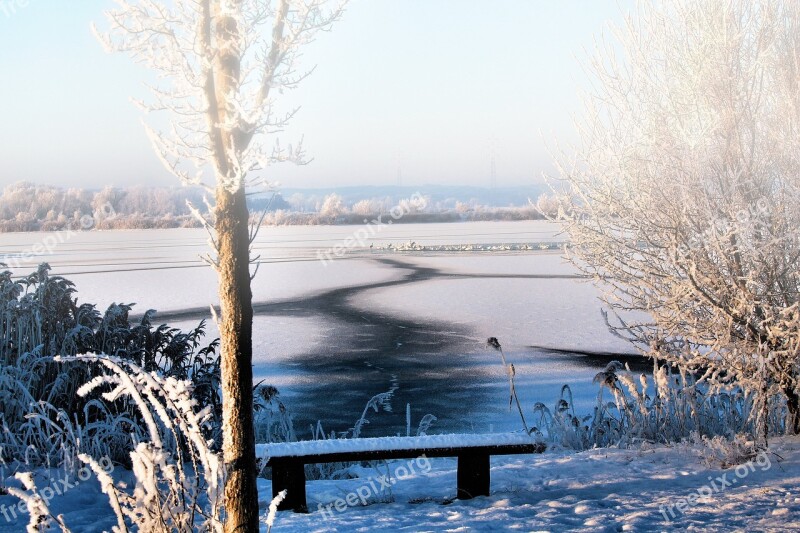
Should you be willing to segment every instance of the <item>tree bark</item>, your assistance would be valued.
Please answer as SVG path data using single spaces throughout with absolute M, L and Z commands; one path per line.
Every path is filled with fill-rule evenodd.
M 242 149 L 234 144 L 236 135 L 220 127 L 228 118 L 229 109 L 226 104 L 230 93 L 238 86 L 241 64 L 239 45 L 239 29 L 234 18 L 228 16 L 220 1 L 205 0 L 202 5 L 205 23 L 201 32 L 208 51 L 212 49 L 212 32 L 214 36 L 213 66 L 205 88 L 209 109 L 210 136 L 217 176 L 215 223 L 217 240 L 220 311 L 220 346 L 223 407 L 223 456 L 226 474 L 224 496 L 226 533 L 258 533 L 259 519 L 253 420 L 252 371 L 252 294 L 250 285 L 249 218 L 244 185 L 231 186 L 232 173 L 230 155 Z
M 233 193 L 221 187 L 216 190 L 216 230 L 219 248 L 219 279 L 222 394 L 224 403 L 223 416 L 223 451 L 227 477 L 225 485 L 226 532 L 257 532 L 259 528 L 254 432 L 253 426 L 252 365 L 252 294 L 250 285 L 248 213 L 244 188 Z
M 795 435 L 800 434 L 800 396 L 794 388 L 791 388 L 783 390 L 787 397 L 788 418 L 786 428 L 786 432 L 791 435 Z

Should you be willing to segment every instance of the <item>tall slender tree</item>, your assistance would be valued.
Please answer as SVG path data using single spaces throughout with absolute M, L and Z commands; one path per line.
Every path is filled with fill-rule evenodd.
M 219 287 L 223 415 L 223 451 L 226 479 L 225 486 L 226 532 L 258 531 L 258 506 L 252 408 L 252 340 L 251 245 L 259 227 L 251 226 L 246 200 L 249 188 L 268 186 L 263 173 L 272 164 L 285 161 L 304 163 L 302 146 L 285 148 L 268 137 L 282 128 L 297 110 L 279 115 L 275 107 L 276 94 L 294 87 L 309 74 L 296 69 L 299 50 L 342 15 L 343 2 L 330 8 L 326 0 L 117 0 L 117 8 L 106 13 L 111 28 L 97 35 L 109 50 L 126 52 L 158 73 L 158 83 L 151 86 L 151 100 L 139 104 L 148 112 L 167 112 L 170 126 L 163 131 L 146 128 L 157 154 L 168 169 L 186 184 L 201 185 L 213 194 L 214 202 L 205 215 L 192 208 L 210 233 L 213 252 L 207 259 L 218 273 Z

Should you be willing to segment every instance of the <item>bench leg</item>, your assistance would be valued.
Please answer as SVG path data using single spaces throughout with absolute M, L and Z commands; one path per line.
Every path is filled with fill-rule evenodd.
M 304 463 L 296 461 L 280 461 L 273 458 L 272 477 L 272 486 L 273 498 L 277 496 L 282 490 L 287 490 L 287 494 L 285 498 L 278 507 L 278 510 L 292 510 L 299 513 L 308 513 L 306 498 L 305 485 L 305 478 Z
M 457 499 L 469 499 L 479 496 L 488 496 L 490 492 L 490 458 L 488 454 L 480 454 L 466 453 L 458 456 L 457 479 Z

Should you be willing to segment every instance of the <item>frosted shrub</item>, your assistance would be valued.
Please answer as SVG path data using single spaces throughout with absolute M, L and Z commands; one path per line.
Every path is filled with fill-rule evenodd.
M 142 532 L 167 532 L 222 531 L 222 493 L 223 469 L 220 457 L 211 449 L 212 441 L 206 439 L 203 429 L 210 419 L 210 407 L 198 409 L 196 400 L 191 397 L 192 386 L 190 382 L 145 371 L 135 364 L 121 358 L 102 355 L 81 355 L 70 357 L 54 357 L 56 363 L 75 363 L 90 367 L 99 367 L 95 377 L 78 389 L 77 395 L 86 397 L 96 392 L 108 403 L 127 402 L 139 412 L 143 425 L 138 433 L 130 435 L 130 457 L 136 484 L 128 491 L 123 484 L 115 482 L 101 460 L 86 453 L 78 453 L 77 458 L 94 472 L 117 520 L 113 532 L 120 533 L 134 530 Z M 23 489 L 7 488 L 8 492 L 26 502 L 30 515 L 28 533 L 35 533 L 56 525 L 65 533 L 69 530 L 62 517 L 53 515 L 35 486 L 32 473 L 18 473 L 16 477 L 23 483 Z M 67 435 L 63 429 L 54 425 L 51 434 L 57 439 L 80 442 L 80 435 Z M 33 417 L 40 423 L 47 423 L 48 417 L 41 413 Z M 78 425 L 74 431 L 83 431 Z
M 758 454 L 752 442 L 740 436 L 730 440 L 717 436 L 710 439 L 698 436 L 689 440 L 689 444 L 695 443 L 700 445 L 700 453 L 704 458 L 706 464 L 710 467 L 717 467 L 723 469 L 742 464 L 755 458 Z
M 291 415 L 288 409 L 281 400 L 278 390 L 274 386 L 258 385 L 254 392 L 254 425 L 256 442 L 262 443 L 285 442 L 291 442 L 297 440 Z
M 94 377 L 93 371 L 84 364 L 53 362 L 53 354 L 106 353 L 133 362 L 144 369 L 182 380 L 191 379 L 193 397 L 202 406 L 210 406 L 215 423 L 207 429 L 208 435 L 218 441 L 221 422 L 221 401 L 219 391 L 219 363 L 216 354 L 217 340 L 201 348 L 204 324 L 185 333 L 165 325 L 155 327 L 152 323 L 155 311 L 147 311 L 139 322 L 130 324 L 131 304 L 112 304 L 103 315 L 91 304 L 78 304 L 73 283 L 62 277 L 49 275 L 50 266 L 43 264 L 29 276 L 14 278 L 9 271 L 0 273 L 0 425 L 4 430 L 1 444 L 4 460 L 14 460 L 34 466 L 44 464 L 62 464 L 66 461 L 76 462 L 75 454 L 81 451 L 96 456 L 109 456 L 125 464 L 129 461 L 130 433 L 138 434 L 139 414 L 123 402 L 103 403 L 84 399 L 76 394 L 78 386 Z
M 221 531 L 223 467 L 220 458 L 212 449 L 213 441 L 206 439 L 204 428 L 211 418 L 210 406 L 198 410 L 197 400 L 193 399 L 191 382 L 148 372 L 130 361 L 101 355 L 83 355 L 56 359 L 63 362 L 76 361 L 100 366 L 104 371 L 79 389 L 78 394 L 85 397 L 96 391 L 102 391 L 101 396 L 106 402 L 129 401 L 138 410 L 146 430 L 146 438 L 138 442 L 130 455 L 136 483 L 131 492 L 126 492 L 111 479 L 89 454 L 81 454 L 79 458 L 95 472 L 119 521 L 115 531 L 127 531 L 126 524 L 135 525 L 139 531 Z
M 571 449 L 611 446 L 627 446 L 642 442 L 673 443 L 688 439 L 709 439 L 722 438 L 733 441 L 743 435 L 755 436 L 760 426 L 757 405 L 752 396 L 739 389 L 723 390 L 709 386 L 685 371 L 673 372 L 670 366 L 659 366 L 655 361 L 653 376 L 635 375 L 621 363 L 613 361 L 601 372 L 596 375 L 594 381 L 599 384 L 597 402 L 592 414 L 581 416 L 576 415 L 570 387 L 565 385 L 552 411 L 541 402 L 533 406 L 535 426 L 532 431 L 551 443 Z M 784 432 L 785 412 L 785 400 L 778 394 L 770 399 L 768 426 L 777 434 Z

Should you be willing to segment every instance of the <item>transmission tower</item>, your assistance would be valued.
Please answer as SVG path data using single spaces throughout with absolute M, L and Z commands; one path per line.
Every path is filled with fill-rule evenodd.
M 492 136 L 489 140 L 490 166 L 490 188 L 495 189 L 497 185 L 496 164 L 496 139 Z

